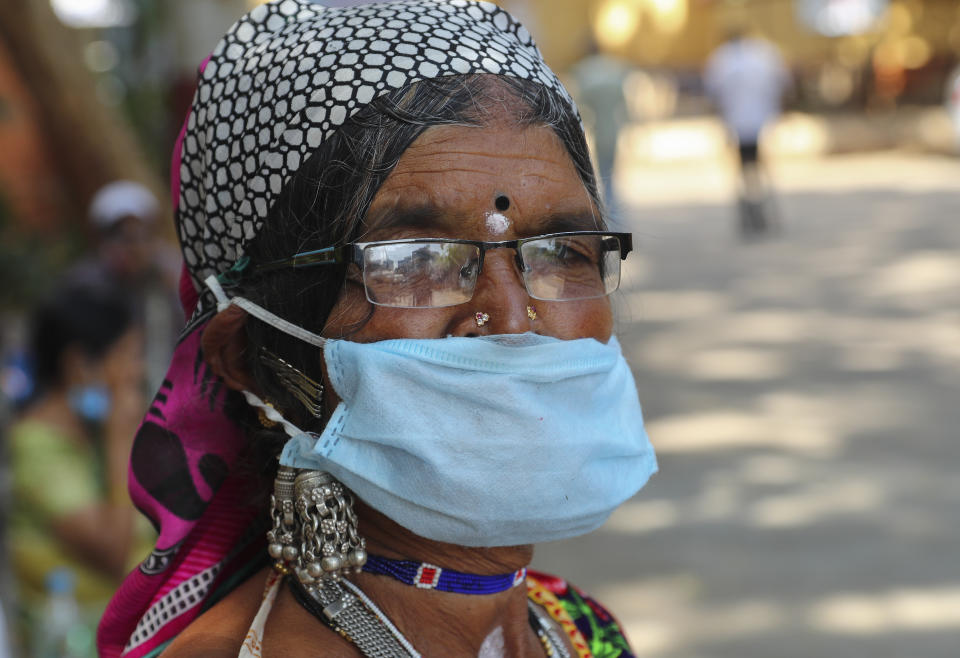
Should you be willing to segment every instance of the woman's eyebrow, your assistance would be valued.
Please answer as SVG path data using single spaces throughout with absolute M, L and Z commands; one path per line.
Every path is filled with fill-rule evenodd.
M 546 215 L 537 221 L 532 227 L 530 231 L 523 231 L 531 235 L 568 232 L 573 231 L 596 230 L 601 228 L 597 215 L 589 210 L 582 211 L 562 211 Z
M 435 229 L 448 228 L 459 223 L 460 213 L 443 210 L 431 202 L 419 202 L 414 204 L 396 204 L 372 211 L 369 217 L 368 224 L 371 230 L 379 230 L 399 227 L 417 229 Z

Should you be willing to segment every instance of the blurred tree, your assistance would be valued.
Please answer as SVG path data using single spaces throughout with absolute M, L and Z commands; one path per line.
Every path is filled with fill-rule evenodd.
M 151 168 L 135 135 L 115 109 L 105 106 L 96 96 L 94 78 L 85 67 L 79 36 L 61 24 L 46 1 L 0 0 L 0 36 L 18 73 L 36 102 L 37 117 L 49 150 L 59 170 L 65 190 L 75 211 L 73 221 L 83 221 L 90 197 L 105 183 L 120 178 L 130 178 L 142 181 L 154 189 L 160 198 L 166 198 L 160 178 Z
M 3 284 L 0 288 L 0 318 L 6 320 L 5 313 L 31 307 L 50 287 L 59 271 L 71 260 L 77 257 L 81 241 L 74 230 L 67 229 L 63 238 L 56 241 L 46 240 L 36 233 L 17 225 L 12 209 L 5 198 L 0 194 L 0 280 Z M 0 349 L 2 344 L 3 336 L 0 336 Z

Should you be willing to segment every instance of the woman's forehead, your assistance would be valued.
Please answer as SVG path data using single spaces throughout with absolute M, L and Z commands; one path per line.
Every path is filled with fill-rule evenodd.
M 366 223 L 369 231 L 380 233 L 395 228 L 420 230 L 433 229 L 449 232 L 491 225 L 487 220 L 490 213 L 503 213 L 517 234 L 535 234 L 562 222 L 561 230 L 589 229 L 598 226 L 599 217 L 569 155 L 552 129 L 546 126 L 521 126 L 500 124 L 486 127 L 444 126 L 429 129 L 408 148 L 373 199 Z M 508 209 L 502 210 L 504 196 L 509 202 Z M 499 222 L 499 232 L 503 232 L 503 223 Z

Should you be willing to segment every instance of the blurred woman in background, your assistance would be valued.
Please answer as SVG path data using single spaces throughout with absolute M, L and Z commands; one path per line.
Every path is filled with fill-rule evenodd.
M 21 630 L 27 643 L 50 630 L 43 611 L 49 588 L 74 590 L 82 619 L 91 629 L 128 567 L 133 545 L 135 511 L 126 493 L 126 471 L 131 439 L 143 410 L 142 335 L 124 301 L 114 293 L 98 287 L 67 284 L 36 309 L 32 329 L 32 349 L 37 381 L 37 395 L 8 433 L 13 499 L 10 512 L 10 549 L 18 590 Z

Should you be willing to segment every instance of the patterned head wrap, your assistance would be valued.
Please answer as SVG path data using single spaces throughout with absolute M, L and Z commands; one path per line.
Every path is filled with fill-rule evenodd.
M 526 29 L 493 3 L 462 0 L 410 0 L 335 9 L 301 0 L 288 0 L 263 4 L 239 21 L 217 46 L 203 70 L 193 109 L 187 121 L 179 168 L 178 220 L 185 261 L 198 288 L 204 277 L 226 271 L 244 254 L 247 244 L 257 235 L 285 184 L 312 152 L 359 110 L 379 96 L 419 80 L 458 74 L 496 74 L 536 81 L 570 99 L 559 80 L 547 66 Z
M 420 80 L 460 74 L 494 74 L 531 80 L 570 98 L 535 46 L 527 30 L 493 3 L 468 0 L 407 0 L 334 9 L 304 0 L 275 0 L 253 10 L 234 25 L 202 66 L 193 105 L 176 145 L 171 169 L 172 192 L 185 263 L 180 296 L 189 320 L 166 377 L 136 435 L 129 474 L 131 499 L 160 531 L 154 552 L 126 579 L 109 606 L 97 632 L 101 656 L 152 656 L 212 602 L 247 574 L 263 551 L 263 529 L 255 522 L 262 511 L 242 506 L 244 483 L 232 471 L 243 440 L 242 432 L 224 413 L 225 387 L 206 367 L 199 347 L 202 329 L 215 307 L 202 292 L 205 277 L 225 274 L 244 255 L 288 181 L 317 148 L 358 111 L 379 96 Z

